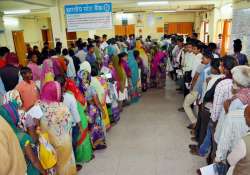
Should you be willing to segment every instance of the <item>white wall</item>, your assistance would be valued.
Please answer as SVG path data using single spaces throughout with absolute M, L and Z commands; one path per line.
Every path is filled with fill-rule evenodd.
M 9 50 L 15 51 L 13 42 L 12 31 L 23 31 L 24 37 L 24 41 L 31 44 L 31 46 L 36 45 L 40 46 L 41 47 L 43 42 L 42 39 L 41 29 L 49 28 L 49 23 L 48 18 L 37 18 L 39 19 L 31 18 L 27 18 L 9 17 L 3 17 L 4 23 L 4 34 L 0 34 L 0 45 L 2 46 L 6 46 L 11 49 Z
M 195 13 L 175 13 L 171 14 L 165 13 L 145 13 L 141 14 L 142 16 L 142 23 L 139 25 L 137 25 L 137 16 L 138 14 L 131 13 L 125 14 L 121 14 L 117 13 L 113 15 L 113 25 L 121 25 L 122 23 L 122 17 L 126 16 L 128 20 L 128 24 L 135 24 L 135 33 L 137 36 L 141 34 L 145 37 L 145 36 L 150 35 L 154 38 L 159 38 L 164 34 L 162 33 L 157 33 L 156 29 L 158 28 L 156 27 L 164 27 L 164 23 L 165 24 L 169 22 L 191 22 L 195 23 Z M 110 37 L 114 37 L 115 34 L 114 29 L 97 29 L 94 34 L 101 36 L 102 34 L 106 34 Z M 82 37 L 84 40 L 88 37 L 90 37 L 90 33 L 93 34 L 93 31 L 85 31 L 81 32 L 77 32 L 77 37 Z M 142 29 L 143 33 L 139 33 L 139 29 Z

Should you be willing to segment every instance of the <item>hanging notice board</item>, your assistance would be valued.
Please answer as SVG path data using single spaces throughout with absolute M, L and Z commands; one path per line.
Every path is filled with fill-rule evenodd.
M 233 45 L 232 47 L 233 40 L 237 39 L 241 39 L 243 47 L 242 52 L 243 50 L 243 53 L 247 54 L 248 57 L 250 57 L 250 26 L 248 20 L 249 22 L 250 13 L 250 9 L 236 9 L 233 11 L 232 30 L 231 39 L 231 43 L 230 50 L 233 51 Z
M 66 18 L 67 24 L 67 28 L 69 32 L 78 31 L 85 31 L 99 29 L 112 29 L 112 3 L 98 3 L 94 4 L 85 4 L 69 5 L 65 5 L 64 7 Z

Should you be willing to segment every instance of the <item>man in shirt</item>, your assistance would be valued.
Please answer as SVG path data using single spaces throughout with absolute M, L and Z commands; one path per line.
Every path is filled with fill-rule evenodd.
M 108 47 L 107 39 L 107 35 L 105 33 L 102 37 L 102 42 L 100 46 L 100 48 L 103 52 L 106 48 L 107 47 Z
M 5 58 L 10 51 L 7 47 L 0 47 L 0 69 L 6 66 L 6 59 Z
M 94 51 L 95 53 L 95 49 L 94 45 L 90 44 L 92 45 L 88 45 L 87 48 L 88 53 L 87 53 L 86 57 L 86 61 L 88 61 L 89 62 L 91 66 L 95 66 L 97 62 L 96 57 Z
M 229 171 L 232 169 L 234 175 L 245 175 L 249 173 L 250 171 L 250 133 L 248 132 L 247 136 L 243 137 L 238 143 L 232 150 L 229 154 L 227 158 L 227 160 L 229 164 L 231 167 Z M 250 128 L 250 106 L 247 106 L 245 109 L 245 118 L 247 126 Z M 234 167 L 234 171 L 233 169 Z
M 36 84 L 33 80 L 32 72 L 30 68 L 26 67 L 22 67 L 24 68 L 21 68 L 20 72 L 23 79 L 15 88 L 19 93 L 21 97 L 23 104 L 22 108 L 26 111 L 27 111 L 37 102 L 39 98 L 39 94 L 38 89 L 36 86 Z
M 195 116 L 191 107 L 191 106 L 197 99 L 199 94 L 198 91 L 198 87 L 197 83 L 199 79 L 200 74 L 205 66 L 205 65 L 201 63 L 202 55 L 200 52 L 201 52 L 201 46 L 197 44 L 193 45 L 193 50 L 194 58 L 193 56 L 192 74 L 191 72 L 192 79 L 191 83 L 190 92 L 185 98 L 183 105 L 184 110 L 186 113 L 191 122 L 191 123 L 188 127 L 188 128 L 193 129 L 197 120 Z M 200 57 L 201 54 L 201 59 Z
M 187 49 L 186 53 L 184 55 L 183 64 L 184 80 L 184 98 L 189 92 L 189 90 L 187 86 L 191 81 L 192 80 L 191 73 L 192 73 L 193 59 L 194 55 L 192 51 L 192 45 L 191 43 L 187 43 L 186 47 Z
M 86 57 L 87 53 L 83 50 L 84 48 L 84 44 L 83 43 L 79 43 L 78 46 L 78 50 L 76 54 L 75 53 L 76 58 L 77 56 L 81 62 L 81 63 L 85 61 L 86 59 Z
M 65 59 L 68 60 L 67 71 L 67 77 L 72 79 L 74 80 L 76 76 L 76 72 L 74 64 L 73 59 L 69 54 L 67 49 L 63 49 L 62 53 Z

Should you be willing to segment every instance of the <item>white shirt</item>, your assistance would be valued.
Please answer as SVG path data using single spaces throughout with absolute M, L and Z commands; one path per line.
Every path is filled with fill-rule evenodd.
M 86 57 L 87 53 L 86 53 L 82 50 L 77 50 L 79 51 L 75 54 L 76 58 L 77 56 L 81 62 L 81 63 L 85 61 L 86 59 Z
M 192 71 L 192 78 L 193 78 L 196 72 L 197 68 L 201 63 L 203 55 L 200 53 L 196 55 L 194 54 L 193 60 Z
M 67 76 L 70 78 L 75 78 L 76 76 L 76 70 L 75 69 L 73 60 L 71 56 L 67 55 L 65 57 L 69 62 L 67 66 Z
M 237 144 L 242 137 L 246 136 L 249 129 L 249 128 L 246 124 L 244 115 L 245 107 L 242 109 L 231 111 L 227 114 L 225 119 L 223 123 L 222 130 L 219 141 L 218 140 L 218 145 L 216 153 L 216 161 L 221 161 L 226 159 L 227 158 L 227 154 L 232 151 L 232 150 Z
M 100 46 L 101 50 L 105 50 L 106 47 L 108 47 L 108 44 L 105 40 L 103 43 L 102 42 Z
M 183 67 L 184 65 L 183 70 L 184 72 L 191 71 L 192 71 L 193 65 L 193 63 L 194 59 L 193 61 L 194 55 L 192 52 L 186 52 L 184 55 Z
M 74 96 L 74 95 L 71 94 L 66 92 L 66 93 L 63 94 L 63 102 L 68 108 L 73 118 L 73 126 L 77 123 L 81 122 L 80 121 L 80 115 L 77 108 L 77 102 Z

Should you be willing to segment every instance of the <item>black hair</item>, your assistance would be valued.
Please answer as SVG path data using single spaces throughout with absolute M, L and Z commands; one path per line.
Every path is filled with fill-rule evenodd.
M 97 65 L 92 65 L 91 68 L 91 76 L 98 76 L 98 69 Z
M 20 69 L 20 73 L 22 77 L 26 74 L 31 72 L 32 74 L 32 70 L 28 67 L 23 67 Z
M 56 41 L 56 47 L 62 47 L 62 43 L 58 41 L 57 43 Z
M 122 52 L 118 54 L 119 59 L 120 59 L 128 55 L 126 52 Z
M 183 43 L 184 41 L 183 37 L 178 37 L 177 40 L 178 41 Z
M 38 47 L 39 46 L 35 45 L 33 46 L 33 50 L 38 49 Z
M 229 55 L 226 56 L 222 58 L 224 67 L 228 70 L 231 71 L 234 67 L 238 65 L 238 63 L 236 59 L 232 56 L 227 56 Z
M 216 50 L 217 48 L 217 47 L 216 43 L 211 42 L 211 43 L 208 44 L 208 48 L 212 51 Z
M 82 50 L 84 47 L 83 43 L 79 43 L 78 46 L 78 50 Z
M 106 38 L 105 39 L 108 37 L 106 36 L 108 35 L 104 34 L 103 33 L 102 38 Z
M 242 48 L 242 43 L 240 39 L 236 39 L 235 41 L 234 39 L 234 45 L 233 43 L 234 51 L 235 52 L 241 52 Z
M 210 50 L 206 49 L 203 51 L 203 56 L 207 58 L 209 58 L 213 60 L 214 58 L 213 54 Z
M 45 45 L 49 45 L 48 41 L 46 41 L 42 44 Z
M 55 50 L 57 55 L 61 55 L 61 48 L 60 47 L 56 47 Z
M 195 33 L 192 33 L 193 36 L 197 38 L 198 36 L 198 34 L 194 32 Z
M 75 54 L 73 49 L 69 49 L 68 52 L 68 53 L 72 58 Z
M 50 51 L 49 49 L 49 57 L 54 56 L 57 54 L 56 50 L 55 49 L 51 49 Z
M 139 56 L 140 54 L 141 53 L 137 50 L 134 50 L 133 54 L 135 58 Z
M 202 51 L 203 47 L 203 44 L 199 42 L 193 42 L 192 46 L 195 47 L 197 47 L 198 50 Z
M 55 77 L 54 80 L 54 81 L 58 81 L 56 82 L 60 83 L 61 88 L 62 87 L 65 85 L 66 81 L 66 80 L 65 76 L 59 75 Z
M 62 51 L 62 54 L 65 56 L 69 54 L 67 49 L 65 47 Z
M 90 44 L 87 46 L 87 48 L 88 52 L 91 48 L 94 48 L 94 45 Z
M 6 47 L 0 47 L 0 56 L 2 57 L 6 54 L 10 52 L 10 50 Z
M 210 63 L 211 67 L 215 69 L 219 72 L 220 72 L 220 68 L 219 70 L 220 64 L 220 59 L 213 59 Z
M 35 52 L 29 52 L 27 58 L 29 60 L 31 60 L 34 54 L 35 55 L 37 54 Z

